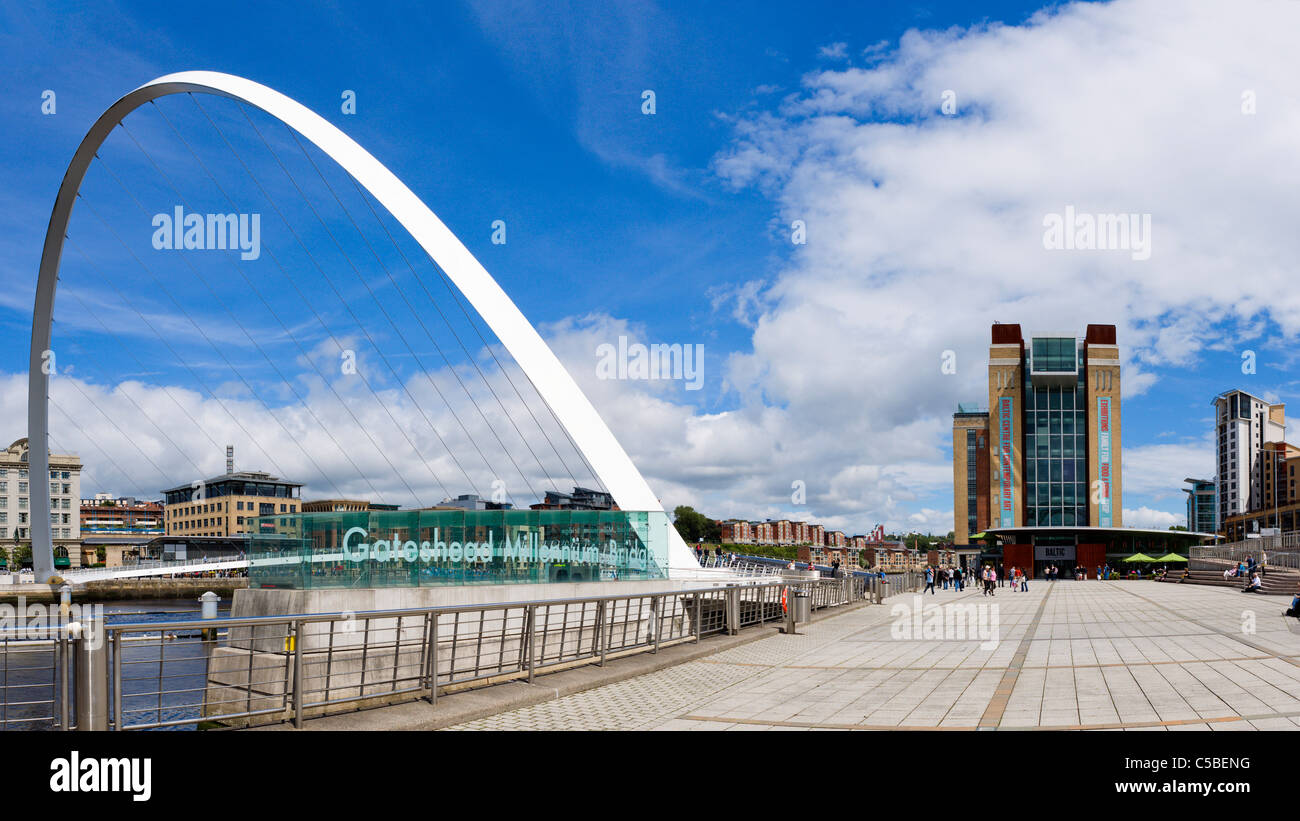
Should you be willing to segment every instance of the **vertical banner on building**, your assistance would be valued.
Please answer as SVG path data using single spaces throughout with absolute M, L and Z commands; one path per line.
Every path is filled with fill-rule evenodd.
M 1014 519 L 1012 484 L 1013 468 L 1012 463 L 1013 399 L 1009 397 L 1000 397 L 998 404 L 999 467 L 1000 477 L 1000 494 L 999 511 L 1000 527 L 1014 527 Z
M 1111 434 L 1110 430 L 1111 414 L 1111 397 L 1097 397 L 1098 479 L 1100 483 L 1098 505 L 1100 527 L 1112 527 L 1111 454 Z

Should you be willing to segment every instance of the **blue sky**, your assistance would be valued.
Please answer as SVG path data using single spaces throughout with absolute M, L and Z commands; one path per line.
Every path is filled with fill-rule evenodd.
M 1128 523 L 1165 527 L 1182 517 L 1181 478 L 1211 472 L 1210 398 L 1235 386 L 1284 402 L 1293 389 L 1289 350 L 1300 322 L 1288 284 L 1295 248 L 1286 214 L 1293 98 L 1273 84 L 1296 68 L 1282 41 L 1251 45 L 1250 30 L 1286 30 L 1285 10 L 1245 5 L 1233 15 L 1197 6 L 1169 25 L 1160 3 L 1040 5 L 974 3 L 630 4 L 336 4 L 313 9 L 117 3 L 0 10 L 0 60 L 6 79 L 0 251 L 0 369 L 6 410 L 22 408 L 33 283 L 53 195 L 81 135 L 117 96 L 173 70 L 208 69 L 246 76 L 293 97 L 344 129 L 416 192 L 473 251 L 558 352 L 667 504 L 690 503 L 713 515 L 814 518 L 851 531 L 951 528 L 949 414 L 957 401 L 982 398 L 982 368 L 992 320 L 1080 333 L 1088 322 L 1117 323 L 1126 358 L 1124 506 Z M 278 468 L 322 494 L 336 491 L 430 503 L 440 491 L 485 490 L 501 459 L 485 453 L 482 469 L 408 467 L 440 451 L 426 432 L 474 425 L 466 401 L 462 421 L 422 408 L 430 381 L 454 395 L 473 366 L 447 371 L 434 347 L 456 348 L 455 336 L 408 314 L 407 294 L 427 320 L 429 305 L 376 223 L 360 220 L 383 260 L 376 261 L 339 208 L 320 226 L 231 101 L 170 98 L 126 120 L 151 161 L 119 129 L 89 177 L 69 235 L 94 261 L 66 252 L 54 343 L 72 385 L 54 396 L 81 424 L 54 412 L 55 439 L 88 463 L 87 489 L 140 493 L 220 470 L 219 444 L 237 440 L 242 466 Z M 254 286 L 234 278 L 229 258 L 195 258 L 214 291 L 187 274 L 189 263 L 149 248 L 149 214 L 168 212 L 179 198 L 149 165 L 156 160 L 199 212 L 230 209 L 167 123 L 173 122 L 242 210 L 262 212 L 267 255 L 246 267 Z M 1155 252 L 1145 264 L 1117 252 L 1047 253 L 1039 240 L 1042 215 L 1070 204 L 1091 212 L 1152 214 Z M 643 341 L 704 345 L 704 387 L 596 380 L 594 349 L 622 335 Z M 320 156 L 301 152 L 282 127 L 252 115 L 315 205 L 332 204 L 307 158 L 318 160 L 355 218 L 369 207 Z M 338 359 L 331 337 L 350 344 L 397 417 L 384 420 L 359 389 L 317 378 Z M 324 268 L 304 255 L 204 119 L 209 113 L 256 170 Z M 567 469 L 551 463 L 504 472 L 518 502 Z M 290 447 L 277 432 L 306 431 L 322 421 L 342 440 Z M 370 441 L 352 426 L 339 394 L 378 431 Z M 176 302 L 202 323 L 219 350 L 191 331 Z M 240 410 L 242 428 L 208 400 L 213 392 Z M 808 245 L 789 242 L 794 219 L 807 223 Z M 958 374 L 939 372 L 942 351 L 957 352 Z M 347 308 L 365 315 L 373 341 L 358 334 Z M 1258 352 L 1257 374 L 1240 372 L 1244 349 Z M 356 115 L 340 112 L 342 91 L 356 91 Z M 135 320 L 137 308 L 163 331 L 165 343 Z M 1258 114 L 1241 112 L 1245 89 L 1259 96 Z M 507 243 L 491 243 L 492 221 L 505 220 Z M 40 113 L 44 90 L 56 92 L 56 114 Z M 946 89 L 959 101 L 952 117 L 939 110 Z M 641 113 L 645 89 L 656 94 L 654 115 Z M 479 345 L 469 345 L 482 369 L 495 374 Z M 114 232 L 147 263 L 138 266 Z

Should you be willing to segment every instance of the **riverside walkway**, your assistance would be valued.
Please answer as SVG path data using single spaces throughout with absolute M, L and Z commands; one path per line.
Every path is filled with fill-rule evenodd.
M 1300 626 L 1281 615 L 1290 599 L 1244 595 L 1234 590 L 1136 581 L 1032 582 L 1026 594 L 1001 586 L 993 599 L 971 590 L 924 596 L 924 606 L 996 604 L 997 643 L 899 634 L 895 606 L 915 606 L 911 594 L 890 598 L 884 606 L 858 608 L 801 627 L 802 636 L 778 634 L 644 675 L 446 728 L 461 730 L 592 730 L 1041 729 L 1208 730 L 1294 729 L 1300 726 Z

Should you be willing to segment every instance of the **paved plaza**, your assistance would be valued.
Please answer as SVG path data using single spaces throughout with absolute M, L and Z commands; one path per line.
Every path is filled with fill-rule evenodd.
M 959 638 L 973 632 L 902 631 L 895 605 L 913 606 L 915 598 L 905 594 L 804 626 L 802 635 L 787 636 L 774 631 L 763 639 L 647 675 L 449 728 L 471 730 L 571 730 L 1054 729 L 1196 730 L 1295 729 L 1300 726 L 1300 629 L 1282 614 L 1290 600 L 1275 596 L 1249 596 L 1230 589 L 1136 581 L 1034 582 L 1024 594 L 1003 586 L 991 600 L 972 590 L 924 596 L 924 605 L 996 605 L 997 642 Z M 932 610 L 921 615 L 939 625 Z

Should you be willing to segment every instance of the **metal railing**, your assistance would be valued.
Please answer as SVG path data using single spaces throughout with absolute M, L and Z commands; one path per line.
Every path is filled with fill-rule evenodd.
M 72 706 L 70 680 L 72 668 L 71 645 L 65 625 L 59 623 L 0 628 L 0 730 L 30 730 L 73 729 L 69 717 Z
M 1269 568 L 1279 568 L 1300 569 L 1300 545 L 1293 543 L 1287 546 L 1286 541 L 1296 534 L 1287 534 L 1280 537 L 1264 537 L 1260 539 L 1215 546 L 1191 546 L 1189 553 L 1189 568 L 1194 569 L 1221 569 L 1229 563 L 1245 562 L 1250 556 L 1259 561 L 1262 553 L 1267 553 L 1267 564 Z M 1280 540 L 1284 543 L 1279 546 L 1273 545 Z
M 4 698 L 0 728 L 146 729 L 239 726 L 288 720 L 300 727 L 304 718 L 363 707 L 423 699 L 433 702 L 446 693 L 512 680 L 533 681 L 536 675 L 582 665 L 603 665 L 613 657 L 647 652 L 785 619 L 783 596 L 807 595 L 813 611 L 866 599 L 877 603 L 891 592 L 904 592 L 909 582 L 886 583 L 872 576 L 831 579 L 770 581 L 631 595 L 333 614 L 121 624 L 88 623 L 84 635 L 53 627 L 42 640 L 0 642 L 0 693 Z M 22 668 L 21 682 L 8 674 Z
M 85 622 L 50 627 L 42 636 L 0 640 L 0 729 L 170 729 L 293 721 L 299 727 L 305 718 L 364 707 L 424 699 L 434 703 L 441 694 L 513 680 L 533 681 L 537 675 L 639 653 L 785 620 L 787 597 L 806 595 L 813 611 L 860 601 L 879 603 L 890 595 L 920 590 L 920 574 L 904 572 L 885 579 L 863 573 L 839 578 L 769 581 L 630 595 L 332 614 L 120 624 Z

